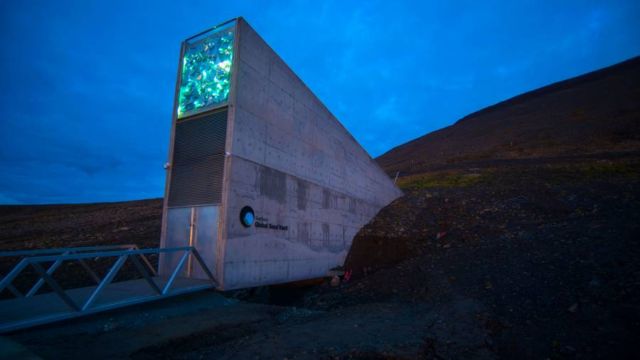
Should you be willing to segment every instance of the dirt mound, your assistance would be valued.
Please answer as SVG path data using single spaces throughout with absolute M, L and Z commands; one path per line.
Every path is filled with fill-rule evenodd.
M 424 303 L 447 307 L 454 301 L 472 301 L 479 309 L 463 319 L 449 319 L 445 321 L 468 321 L 486 330 L 492 353 L 500 356 L 533 358 L 577 356 L 599 357 L 631 355 L 640 331 L 640 264 L 636 260 L 640 254 L 640 225 L 630 220 L 640 217 L 640 157 L 602 161 L 584 158 L 581 162 L 524 164 L 480 169 L 466 169 L 421 175 L 402 180 L 407 194 L 386 208 L 356 236 L 345 266 L 356 274 L 355 279 L 337 291 L 328 288 L 311 302 L 323 308 L 341 307 L 370 302 Z M 458 335 L 445 340 L 460 344 L 467 340 Z M 436 347 L 442 351 L 444 344 L 437 341 Z M 460 182 L 465 176 L 471 180 Z

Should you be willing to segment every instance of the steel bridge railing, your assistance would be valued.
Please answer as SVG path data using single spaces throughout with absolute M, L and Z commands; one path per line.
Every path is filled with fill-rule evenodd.
M 139 250 L 138 246 L 133 244 L 128 244 L 124 245 L 111 245 L 83 247 L 56 248 L 28 250 L 0 251 L 0 257 L 20 257 L 24 258 L 28 257 L 52 255 L 70 255 L 84 253 L 105 251 L 122 250 Z M 5 288 L 17 297 L 31 297 L 36 294 L 45 282 L 44 277 L 39 277 L 35 284 L 28 290 L 26 294 L 22 294 L 17 288 L 10 283 L 6 284 L 5 287 L 0 286 L 0 295 Z M 100 284 L 100 278 L 86 262 L 84 259 L 77 259 L 78 263 L 82 266 L 91 278 L 96 284 Z M 61 259 L 58 259 L 47 268 L 46 273 L 51 276 L 65 261 Z M 143 253 L 140 257 L 146 267 L 151 274 L 157 275 L 156 271 L 146 256 Z M 7 276 L 11 276 L 14 271 L 17 271 L 18 263 Z M 19 275 L 19 271 L 13 277 L 13 279 Z
M 218 283 L 198 252 L 194 247 L 185 247 L 140 249 L 134 245 L 117 245 L 115 246 L 101 246 L 0 252 L 0 257 L 17 256 L 22 258 L 12 269 L 9 273 L 0 280 L 0 294 L 6 289 L 18 298 L 33 298 L 41 287 L 46 283 L 53 291 L 69 308 L 69 312 L 57 316 L 38 319 L 27 319 L 14 324 L 4 323 L 0 318 L 0 332 L 9 331 L 53 321 L 59 319 L 74 317 L 122 306 L 151 300 L 203 288 L 217 287 Z M 131 261 L 137 271 L 153 291 L 153 295 L 134 296 L 130 299 L 119 300 L 115 303 L 94 306 L 96 300 L 112 282 L 127 260 Z M 53 276 L 56 269 L 64 263 L 74 261 L 80 263 L 96 284 L 90 295 L 83 300 L 70 296 L 68 292 L 75 289 L 64 289 Z M 195 259 L 207 277 L 208 285 L 199 285 L 192 288 L 171 290 L 189 257 Z M 182 254 L 167 278 L 160 278 L 147 258 L 150 254 Z M 12 283 L 16 278 L 28 268 L 32 268 L 38 277 L 35 283 L 26 294 L 22 294 Z M 102 278 L 92 270 L 85 260 L 100 258 L 117 258 Z M 44 264 L 50 264 L 46 269 Z

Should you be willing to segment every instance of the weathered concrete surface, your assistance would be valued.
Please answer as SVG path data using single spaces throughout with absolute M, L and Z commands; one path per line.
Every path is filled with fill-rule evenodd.
M 232 84 L 228 104 L 211 112 L 226 113 L 226 135 L 184 138 L 181 143 L 225 139 L 221 203 L 180 204 L 183 208 L 165 206 L 163 225 L 162 246 L 195 246 L 219 281 L 223 290 L 287 282 L 324 276 L 329 269 L 342 264 L 355 235 L 381 208 L 400 196 L 401 192 L 340 123 L 280 58 L 243 19 L 237 19 Z M 245 229 L 239 221 L 240 210 L 245 206 L 253 207 L 256 217 L 256 225 Z M 160 274 L 166 274 L 177 261 L 177 257 L 163 256 L 160 262 Z M 183 274 L 204 279 L 204 273 L 185 270 Z M 206 176 L 207 172 L 193 170 L 192 176 Z M 191 118 L 184 121 L 205 121 Z M 206 207 L 216 210 L 206 212 Z
M 229 121 L 230 132 L 227 138 L 227 163 L 225 178 L 227 190 L 221 227 L 223 236 L 218 246 L 218 270 L 223 272 L 222 282 L 225 289 L 285 282 L 322 276 L 331 268 L 342 264 L 355 234 L 383 207 L 401 194 L 388 177 L 349 133 L 304 84 L 244 20 L 239 19 L 237 31 L 238 50 L 235 60 L 237 81 Z M 246 205 L 254 208 L 258 223 L 267 226 L 244 228 L 238 220 L 239 210 Z

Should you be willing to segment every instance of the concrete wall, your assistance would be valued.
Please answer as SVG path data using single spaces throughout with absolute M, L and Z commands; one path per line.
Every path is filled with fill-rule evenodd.
M 222 286 L 227 289 L 292 281 L 326 275 L 328 269 L 342 264 L 356 233 L 383 207 L 402 194 L 386 175 L 338 121 L 275 53 L 243 19 L 238 22 L 236 64 L 236 85 L 231 103 L 225 174 L 226 195 L 221 223 L 222 235 L 218 245 L 218 273 L 222 272 Z M 253 207 L 258 222 L 276 228 L 244 227 L 239 222 L 240 208 L 247 205 Z

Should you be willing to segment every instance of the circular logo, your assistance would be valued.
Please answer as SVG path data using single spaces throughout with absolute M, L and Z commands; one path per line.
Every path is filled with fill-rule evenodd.
M 245 227 L 249 227 L 253 225 L 255 220 L 255 217 L 254 212 L 252 208 L 248 206 L 246 206 L 241 209 L 240 214 L 240 220 L 241 224 Z

